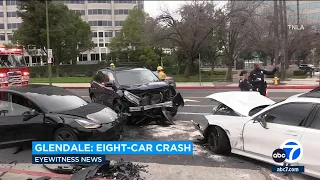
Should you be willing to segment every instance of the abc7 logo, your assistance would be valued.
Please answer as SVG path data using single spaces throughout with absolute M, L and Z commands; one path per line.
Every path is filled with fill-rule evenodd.
M 286 159 L 286 152 L 282 149 L 277 149 L 273 151 L 272 156 L 273 160 L 276 162 L 280 163 L 285 161 Z

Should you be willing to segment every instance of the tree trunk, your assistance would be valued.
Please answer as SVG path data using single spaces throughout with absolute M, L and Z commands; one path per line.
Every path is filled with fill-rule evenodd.
M 228 61 L 227 66 L 228 67 L 226 81 L 229 82 L 233 82 L 233 75 L 232 70 L 233 62 L 234 62 L 232 57 L 228 57 Z
M 189 78 L 191 72 L 192 62 L 192 56 L 187 56 L 185 69 L 184 76 L 185 78 Z
M 212 77 L 214 71 L 214 67 L 215 63 L 214 65 L 215 59 L 215 55 L 213 53 L 209 53 L 209 59 L 211 63 L 211 75 Z
M 284 0 L 279 0 L 279 8 L 280 12 L 279 10 L 280 20 L 280 31 L 281 47 L 281 55 L 280 64 L 281 62 L 280 78 L 281 80 L 285 80 L 285 38 L 284 21 L 283 6 L 282 1 Z
M 275 22 L 273 22 L 274 28 L 274 50 L 275 64 L 278 65 L 279 63 L 279 34 L 278 27 L 279 23 L 278 14 L 278 4 L 277 0 L 274 0 L 274 17 L 273 21 Z M 279 73 L 276 73 L 275 76 L 279 76 Z

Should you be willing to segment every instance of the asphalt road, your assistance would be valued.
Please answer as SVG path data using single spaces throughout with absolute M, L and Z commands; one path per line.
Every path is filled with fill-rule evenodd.
M 210 180 L 214 179 L 225 180 L 236 180 L 240 179 L 245 180 L 291 180 L 314 179 L 303 175 L 292 174 L 285 176 L 282 174 L 276 174 L 271 172 L 271 166 L 257 161 L 235 155 L 227 156 L 216 155 L 209 151 L 207 147 L 195 144 L 193 156 L 179 156 L 175 155 L 167 156 L 166 155 L 138 156 L 125 155 L 121 156 L 107 156 L 108 159 L 118 159 L 122 158 L 127 161 L 137 162 L 149 165 L 147 169 L 149 172 L 145 174 L 146 180 L 158 180 L 163 179 L 174 180 L 178 179 L 185 180 Z M 179 90 L 186 102 L 184 107 L 180 109 L 175 119 L 176 125 L 165 127 L 157 125 L 135 126 L 125 127 L 125 133 L 124 140 L 194 140 L 201 138 L 200 133 L 191 125 L 190 119 L 203 124 L 205 121 L 203 114 L 210 113 L 216 104 L 205 98 L 204 97 L 213 93 L 225 90 Z M 29 177 L 33 178 L 44 175 L 38 172 L 48 172 L 40 165 L 32 165 L 30 161 L 31 159 L 31 150 L 27 149 L 17 154 L 13 154 L 14 149 L 5 149 L 0 151 L 0 172 L 4 172 L 1 168 L 11 169 L 20 169 L 19 174 L 11 170 L 8 173 L 0 174 L 0 179 L 6 180 L 25 179 Z M 277 90 L 269 93 L 270 98 L 277 102 L 302 91 Z M 70 90 L 88 100 L 89 100 L 87 89 Z M 30 173 L 27 176 L 27 171 L 35 171 L 39 173 Z M 63 179 L 61 178 L 52 178 L 55 179 Z M 9 164 L 13 161 L 17 162 Z

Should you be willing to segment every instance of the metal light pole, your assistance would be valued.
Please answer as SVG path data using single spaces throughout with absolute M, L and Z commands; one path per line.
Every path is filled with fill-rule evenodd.
M 200 52 L 199 55 L 199 74 L 200 86 L 202 86 L 201 72 L 201 65 Z
M 47 41 L 47 57 L 48 55 L 47 60 L 48 72 L 49 80 L 49 84 L 52 85 L 52 72 L 51 61 L 49 64 L 49 57 L 50 59 L 48 52 L 50 48 L 50 44 L 49 29 L 49 24 L 48 9 L 48 0 L 46 0 L 46 25 Z

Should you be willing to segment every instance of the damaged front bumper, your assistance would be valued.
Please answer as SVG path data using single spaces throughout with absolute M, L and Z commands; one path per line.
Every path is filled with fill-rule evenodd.
M 193 124 L 196 130 L 197 129 L 201 134 L 201 135 L 205 136 L 205 130 L 207 129 L 208 125 L 204 128 L 201 128 L 200 124 L 195 122 L 192 120 L 191 121 Z
M 150 105 L 143 106 L 129 107 L 129 112 L 139 112 L 148 110 L 158 108 L 171 108 L 175 106 L 184 106 L 184 101 L 180 93 L 178 93 L 173 99 L 172 101 L 169 101 L 161 103 Z

